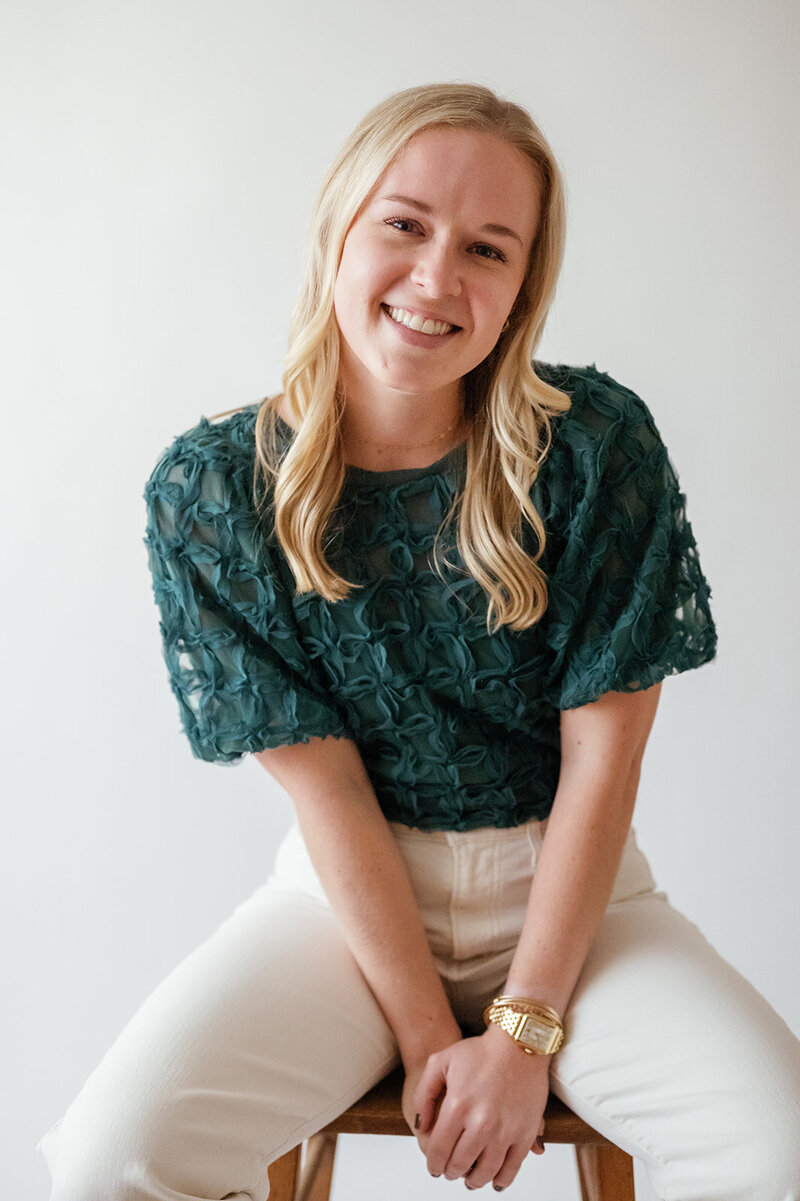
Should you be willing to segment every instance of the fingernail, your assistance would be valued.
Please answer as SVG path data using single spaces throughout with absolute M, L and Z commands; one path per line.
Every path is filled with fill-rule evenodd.
M 414 1125 L 415 1129 L 419 1129 L 421 1116 L 418 1112 L 415 1116 L 415 1120 Z
M 499 1186 L 495 1184 L 493 1187 L 495 1191 L 503 1191 L 503 1190 L 505 1186 Z
M 536 1144 L 542 1152 L 545 1150 L 545 1147 L 542 1136 L 537 1136 L 536 1141 L 535 1139 Z

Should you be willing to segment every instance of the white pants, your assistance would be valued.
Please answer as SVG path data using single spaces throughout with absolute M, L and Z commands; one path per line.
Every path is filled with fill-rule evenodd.
M 50 1201 L 264 1201 L 268 1194 L 267 1165 L 347 1107 L 399 1061 L 393 1034 L 350 953 L 295 826 L 281 845 L 273 874 L 208 939 L 170 974 L 136 1013 L 67 1111 L 38 1143 L 55 1182 Z M 649 867 L 630 832 L 612 897 L 566 1015 L 566 1044 L 552 1062 L 551 1089 L 582 1117 L 644 1163 L 657 1196 L 670 1201 L 800 1201 L 800 1044 L 771 1007 L 655 889 Z M 546 823 L 533 822 L 521 828 L 429 833 L 391 825 L 406 861 L 437 964 L 457 1018 L 467 1028 L 480 1026 L 482 1009 L 503 984 L 520 930 Z

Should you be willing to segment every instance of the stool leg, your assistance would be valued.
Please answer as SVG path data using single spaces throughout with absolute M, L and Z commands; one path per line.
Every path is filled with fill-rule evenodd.
M 308 1138 L 300 1185 L 297 1194 L 296 1201 L 329 1201 L 337 1141 L 337 1135 L 330 1133 L 320 1133 Z
M 270 1187 L 269 1196 L 269 1201 L 295 1201 L 295 1197 L 299 1175 L 301 1154 L 301 1147 L 297 1146 L 269 1165 L 268 1170 L 268 1175 Z
M 580 1145 L 575 1148 L 580 1182 L 582 1201 L 635 1201 L 633 1166 L 633 1161 L 629 1155 L 611 1144 Z

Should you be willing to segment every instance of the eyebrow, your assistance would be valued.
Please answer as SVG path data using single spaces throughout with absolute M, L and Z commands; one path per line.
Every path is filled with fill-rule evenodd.
M 410 205 L 427 215 L 431 215 L 434 211 L 430 206 L 413 198 L 402 195 L 392 195 L 378 198 L 381 200 Z M 523 247 L 522 238 L 512 229 L 504 225 L 492 223 L 486 223 L 481 228 L 481 232 L 486 232 L 515 239 Z

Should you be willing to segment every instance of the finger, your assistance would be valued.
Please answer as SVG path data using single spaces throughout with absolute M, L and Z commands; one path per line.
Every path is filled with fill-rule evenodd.
M 449 1180 L 455 1180 L 467 1177 L 476 1166 L 478 1160 L 485 1150 L 485 1139 L 478 1132 L 462 1130 L 444 1167 L 443 1174 Z
M 423 1155 L 427 1161 L 428 1147 L 432 1131 L 436 1128 L 436 1125 L 440 1106 L 447 1093 L 443 1090 L 434 1107 L 434 1114 L 429 1127 L 428 1131 L 422 1131 L 419 1126 L 415 1126 L 414 1133 L 419 1147 Z M 420 1117 L 420 1126 L 421 1124 L 421 1115 Z
M 539 1155 L 543 1154 L 545 1150 L 544 1137 L 544 1123 L 543 1120 L 540 1124 L 539 1132 L 536 1139 L 530 1149 L 533 1153 Z
M 419 1122 L 415 1124 L 415 1131 L 417 1135 L 428 1133 L 436 1121 L 439 1106 L 446 1090 L 445 1070 L 434 1061 L 429 1060 L 419 1080 L 413 1097 L 415 1114 L 419 1114 Z
M 493 1180 L 502 1167 L 505 1157 L 503 1151 L 486 1147 L 464 1178 L 465 1186 L 469 1189 L 480 1189 Z
M 509 1149 L 500 1170 L 493 1178 L 493 1187 L 498 1191 L 507 1188 L 514 1180 L 528 1152 L 526 1145 L 513 1144 Z
M 439 1114 L 434 1128 L 429 1134 L 425 1153 L 429 1172 L 433 1176 L 438 1177 L 445 1173 L 459 1139 L 463 1132 L 463 1123 L 459 1118 L 447 1113 L 445 1107 Z M 465 1162 L 466 1169 L 470 1167 L 481 1147 L 478 1147 L 472 1157 Z M 458 1177 L 450 1175 L 451 1180 Z

